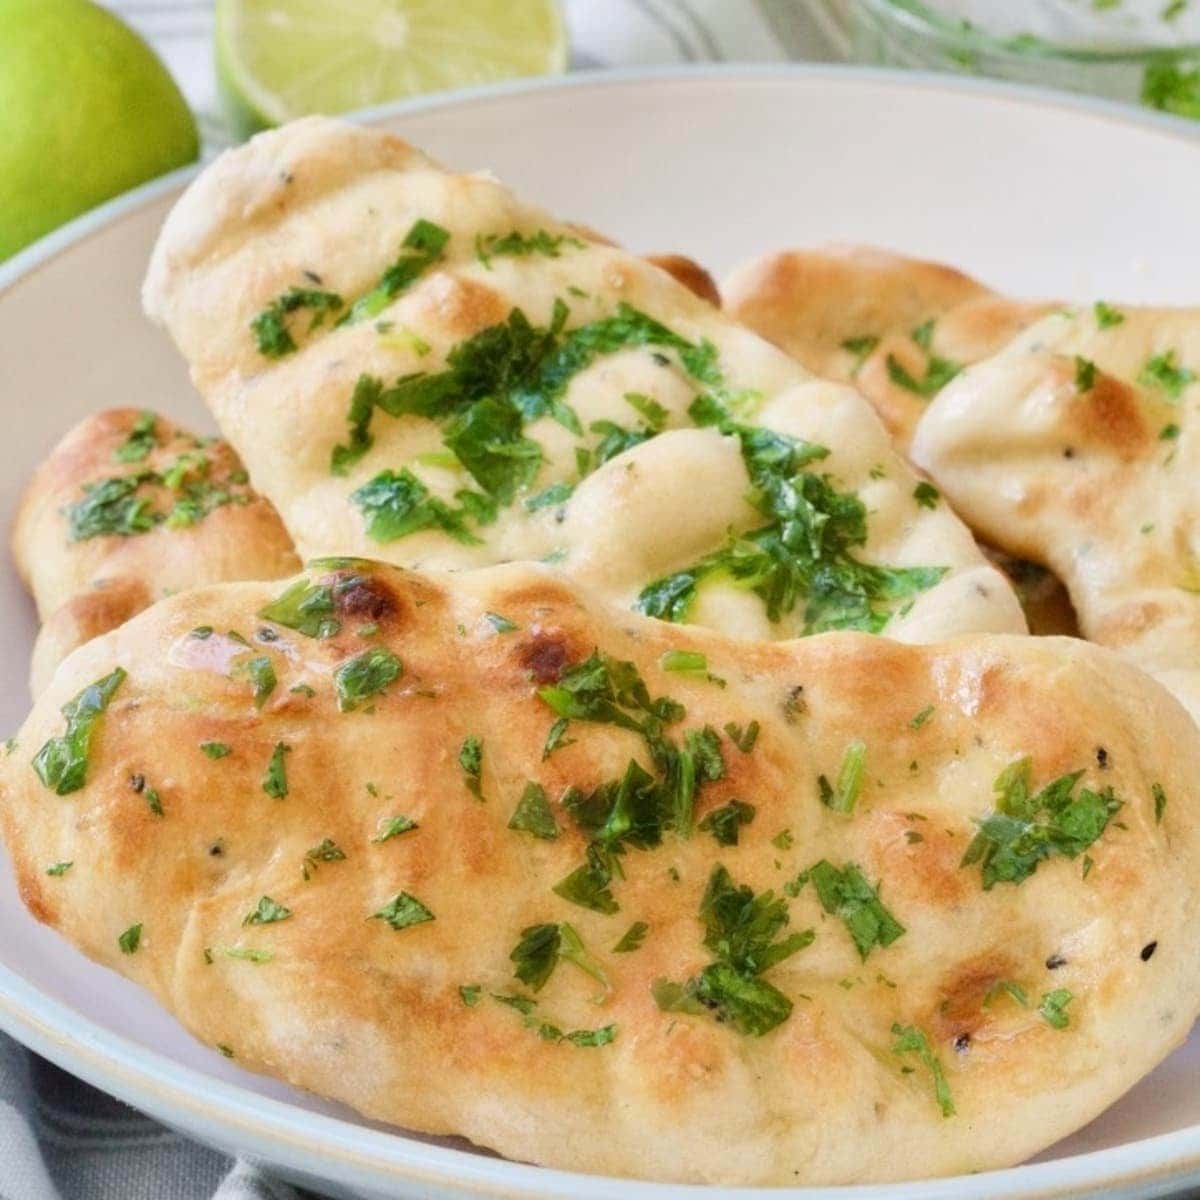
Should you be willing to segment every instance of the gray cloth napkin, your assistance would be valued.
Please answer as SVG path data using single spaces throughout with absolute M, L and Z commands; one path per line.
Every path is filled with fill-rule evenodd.
M 0 1200 L 304 1200 L 311 1195 L 194 1143 L 34 1056 L 0 1033 Z M 566 0 L 574 69 L 707 61 L 774 61 L 830 58 L 821 5 L 814 0 Z M 211 54 L 212 0 L 108 0 L 108 4 L 140 31 L 164 59 L 197 113 L 208 154 L 230 144 L 217 107 Z

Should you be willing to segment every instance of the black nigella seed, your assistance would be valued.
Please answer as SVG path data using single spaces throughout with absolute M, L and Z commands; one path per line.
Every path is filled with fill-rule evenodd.
M 1140 951 L 1140 957 L 1143 962 L 1147 961 L 1152 957 L 1156 950 L 1158 941 L 1154 940 L 1146 944 Z
M 1060 954 L 1055 953 L 1048 957 L 1045 962 L 1046 969 L 1051 970 L 1058 969 L 1067 964 L 1067 959 Z
M 971 1043 L 971 1037 L 969 1033 L 965 1032 L 958 1035 L 954 1041 L 954 1047 L 955 1051 L 961 1053 L 966 1051 L 969 1047 Z
M 1101 769 L 1107 768 L 1109 760 L 1108 752 L 1105 747 L 1101 746 L 1096 748 L 1096 758 L 1098 765 Z
M 143 774 L 135 774 L 130 777 L 130 786 L 135 793 L 140 793 L 144 790 L 145 784 L 145 779 Z

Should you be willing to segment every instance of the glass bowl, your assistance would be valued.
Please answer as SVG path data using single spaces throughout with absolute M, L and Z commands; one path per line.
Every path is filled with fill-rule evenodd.
M 936 5 L 918 0 L 825 0 L 824 13 L 844 34 L 842 44 L 856 60 L 872 64 L 970 73 L 1086 93 L 1143 105 L 1200 121 L 1200 44 L 1120 44 L 1093 46 L 1060 44 L 1031 34 L 997 35 L 971 23 L 938 11 Z

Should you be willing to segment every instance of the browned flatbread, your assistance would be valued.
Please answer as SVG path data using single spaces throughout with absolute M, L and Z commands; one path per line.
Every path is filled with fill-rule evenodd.
M 300 564 L 273 506 L 250 487 L 245 471 L 228 444 L 215 439 L 200 439 L 161 416 L 128 408 L 93 414 L 68 432 L 34 474 L 22 498 L 12 533 L 12 552 L 18 572 L 33 594 L 43 626 L 33 653 L 31 688 L 35 695 L 43 689 L 59 663 L 74 647 L 117 626 L 161 597 L 194 585 L 242 579 L 274 579 L 294 572 Z M 106 495 L 91 489 L 114 489 L 107 504 L 94 503 Z
M 238 1061 L 412 1130 L 461 1134 L 517 1159 L 594 1172 L 713 1184 L 837 1184 L 967 1172 L 1016 1163 L 1093 1118 L 1186 1036 L 1200 997 L 1199 850 L 1195 812 L 1200 733 L 1165 691 L 1107 650 L 1065 639 L 978 637 L 920 648 L 853 633 L 761 644 L 635 617 L 539 568 L 517 565 L 438 578 L 342 559 L 287 584 L 233 583 L 174 596 L 76 652 L 61 668 L 0 766 L 0 817 L 26 905 L 94 958 L 147 986 L 195 1035 Z M 75 791 L 48 791 L 31 764 L 62 790 L 63 704 L 100 707 Z M 1022 853 L 999 833 L 977 840 L 1003 794 L 1041 831 Z M 1051 799 L 1025 795 L 1057 778 Z

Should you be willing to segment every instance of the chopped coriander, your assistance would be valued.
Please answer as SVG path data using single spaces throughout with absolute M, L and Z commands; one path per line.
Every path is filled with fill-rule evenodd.
M 585 863 L 569 874 L 552 888 L 555 894 L 582 907 L 605 914 L 612 914 L 620 909 L 609 888 L 612 875 L 608 853 L 594 843 L 587 847 Z
M 284 318 L 300 309 L 307 309 L 314 313 L 307 330 L 311 332 L 322 324 L 327 315 L 342 308 L 343 300 L 336 293 L 294 286 L 274 300 L 250 322 L 250 327 L 256 339 L 260 353 L 267 357 L 279 358 L 296 351 L 297 345 Z
M 250 962 L 256 965 L 262 965 L 274 961 L 274 953 L 268 950 L 239 946 L 217 947 L 224 956 L 232 959 Z
M 545 792 L 540 784 L 530 780 L 527 784 L 508 824 L 509 829 L 530 833 L 535 837 L 544 840 L 555 840 L 559 832 L 556 821 Z
M 145 533 L 152 529 L 160 519 L 151 509 L 149 500 L 136 494 L 140 484 L 156 478 L 153 472 L 141 472 L 129 475 L 111 478 L 83 485 L 83 496 L 64 510 L 68 524 L 68 540 L 73 543 L 101 536 L 133 536 Z
M 523 929 L 520 940 L 509 956 L 515 967 L 514 976 L 535 992 L 540 991 L 551 975 L 558 961 L 561 942 L 561 932 L 558 924 L 539 924 Z
M 1098 328 L 1102 330 L 1111 328 L 1123 323 L 1125 319 L 1125 314 L 1105 301 L 1101 300 L 1096 302 L 1093 309 Z
M 548 508 L 558 507 L 569 500 L 574 490 L 574 485 L 566 481 L 560 481 L 549 486 L 542 491 L 525 500 L 524 504 L 527 511 L 533 512 Z
M 789 828 L 782 830 L 771 839 L 771 844 L 776 848 L 782 851 L 786 851 L 792 847 L 794 843 L 794 837 Z
M 423 273 L 442 259 L 451 235 L 449 231 L 425 219 L 418 219 L 410 228 L 403 241 L 400 254 L 394 262 L 387 267 L 374 287 L 354 302 L 338 322 L 339 326 L 376 316 L 391 303 L 394 298 L 409 288 Z
M 1039 1014 L 1054 1028 L 1060 1030 L 1066 1029 L 1069 1025 L 1069 1017 L 1066 1010 L 1075 997 L 1068 989 L 1060 988 L 1043 994 L 1038 1009 Z
M 962 365 L 933 353 L 928 353 L 927 362 L 924 374 L 920 379 L 915 378 L 900 362 L 894 355 L 889 354 L 886 359 L 887 374 L 892 383 L 924 399 L 930 399 L 935 395 L 962 371 Z
M 668 650 L 661 656 L 660 665 L 663 670 L 677 672 L 706 672 L 708 665 L 706 655 L 700 652 L 680 650 Z
M 920 507 L 931 509 L 936 508 L 940 498 L 940 491 L 927 481 L 921 480 L 915 487 L 912 494 L 914 499 Z
M 379 911 L 373 914 L 371 919 L 381 919 L 391 926 L 394 930 L 399 931 L 411 926 L 434 920 L 434 915 L 427 907 L 409 893 L 401 891 Z
M 964 866 L 980 863 L 984 890 L 990 890 L 998 881 L 1019 884 L 1035 872 L 1040 862 L 1056 854 L 1073 859 L 1091 846 L 1103 833 L 1112 818 L 1122 806 L 1110 787 L 1098 792 L 1085 788 L 1074 794 L 1083 771 L 1062 775 L 1031 795 L 1032 762 L 1027 756 L 1010 764 L 995 780 L 996 811 L 979 822 L 979 830 L 960 862 Z
M 1075 388 L 1078 393 L 1085 393 L 1091 391 L 1095 387 L 1098 369 L 1094 362 L 1076 354 L 1074 359 L 1075 379 Z
M 332 587 L 314 584 L 305 579 L 300 579 L 290 586 L 282 595 L 259 611 L 258 615 L 262 618 L 295 630 L 306 636 L 316 638 L 328 638 L 340 631 L 341 624 L 334 615 L 335 607 Z
M 241 667 L 250 677 L 254 689 L 253 693 L 255 706 L 261 709 L 277 685 L 277 679 L 273 664 L 270 658 L 264 655 L 252 658 Z
M 407 816 L 398 815 L 389 819 L 383 829 L 372 839 L 372 843 L 381 844 L 401 835 L 419 828 L 419 824 Z
M 880 338 L 871 334 L 846 339 L 840 343 L 841 348 L 849 353 L 854 357 L 855 361 L 850 373 L 852 377 L 856 376 L 868 357 L 872 354 L 879 344 Z
M 227 756 L 232 753 L 231 747 L 226 743 L 214 741 L 208 741 L 200 744 L 200 750 L 209 758 L 213 760 L 218 760 Z
M 309 880 L 311 876 L 318 868 L 321 863 L 328 863 L 346 860 L 346 855 L 333 840 L 326 838 L 320 844 L 307 851 L 302 867 L 302 874 L 305 881 Z
M 1180 399 L 1184 390 L 1195 378 L 1193 371 L 1179 364 L 1176 350 L 1172 349 L 1148 359 L 1138 377 L 1138 383 L 1145 387 L 1157 389 L 1165 393 L 1168 400 L 1173 402 Z
M 649 925 L 642 921 L 636 921 L 629 928 L 612 949 L 614 953 L 627 953 L 635 951 L 640 947 L 649 929 Z
M 905 927 L 896 920 L 880 901 L 877 888 L 872 887 L 857 865 L 848 862 L 840 871 L 826 860 L 821 860 L 808 870 L 807 877 L 812 881 L 823 909 L 843 921 L 861 957 L 864 962 L 873 948 L 889 946 L 905 933 Z
M 139 923 L 126 929 L 118 938 L 118 944 L 121 952 L 127 955 L 133 955 L 140 947 L 143 929 L 143 925 Z
M 706 928 L 704 944 L 717 959 L 683 985 L 662 979 L 653 983 L 652 994 L 659 1009 L 699 1014 L 707 1011 L 719 1021 L 728 1021 L 744 1035 L 761 1036 L 782 1023 L 791 1013 L 792 1001 L 759 975 L 812 943 L 816 934 L 810 929 L 775 941 L 789 921 L 786 903 L 769 891 L 756 896 L 750 887 L 735 885 L 723 865 L 714 867 L 699 913 Z
M 1174 423 L 1170 423 L 1163 426 L 1159 434 L 1159 439 L 1165 441 L 1171 441 L 1176 440 L 1180 437 L 1181 430 L 1179 425 Z
M 990 1007 L 1002 994 L 1006 994 L 1021 1007 L 1026 1009 L 1029 1005 L 1029 999 L 1026 990 L 1017 982 L 1005 979 L 1001 979 L 993 983 L 987 990 L 982 1001 L 982 1007 Z
M 286 773 L 285 754 L 291 751 L 291 746 L 279 741 L 275 746 L 262 781 L 262 789 L 270 797 L 276 799 L 284 799 L 288 794 L 288 785 Z
M 403 669 L 400 659 L 394 654 L 384 648 L 375 648 L 366 651 L 342 663 L 334 673 L 334 678 L 339 710 L 343 712 L 353 711 L 365 700 L 380 693 L 390 684 L 402 676 Z
M 155 432 L 156 416 L 152 411 L 143 410 L 131 428 L 126 440 L 119 445 L 114 452 L 115 460 L 122 462 L 135 462 L 144 460 L 150 452 L 158 444 Z
M 289 688 L 289 693 L 302 695 L 308 698 L 313 698 L 316 694 L 314 689 L 309 685 L 302 683 Z
M 235 1053 L 231 1047 L 223 1043 L 217 1043 L 216 1048 L 226 1059 L 235 1059 Z
M 54 877 L 62 877 L 69 871 L 74 864 L 73 861 L 65 861 L 56 863 L 49 867 L 45 872 L 47 876 Z
M 560 258 L 562 246 L 584 249 L 587 243 L 576 237 L 565 234 L 552 234 L 542 228 L 527 236 L 516 230 L 503 235 L 495 234 L 477 234 L 475 240 L 476 257 L 485 268 L 491 270 L 491 258 L 503 256 L 524 257 L 536 254 L 551 258 Z
M 739 751 L 743 754 L 750 754 L 754 748 L 760 731 L 758 720 L 753 720 L 744 728 L 733 723 L 727 723 L 724 727 L 724 731 Z
M 565 736 L 569 727 L 569 720 L 563 716 L 553 722 L 548 732 L 542 754 L 542 761 L 547 760 L 555 750 L 574 743 L 574 739 L 569 739 Z
M 934 318 L 929 318 L 910 331 L 910 335 L 913 341 L 920 347 L 927 352 L 931 349 L 934 330 L 936 322 Z
M 468 736 L 463 742 L 458 755 L 458 762 L 465 776 L 464 782 L 468 790 L 478 799 L 482 801 L 481 779 L 483 756 L 483 743 L 477 736 Z
M 264 895 L 260 899 L 255 909 L 250 912 L 243 920 L 243 926 L 260 925 L 282 922 L 290 918 L 293 914 L 291 910 L 275 902 L 271 897 Z
M 211 637 L 214 632 L 212 625 L 197 626 L 188 632 L 187 637 L 197 640 L 205 640 Z
M 861 792 L 865 762 L 866 744 L 857 740 L 850 743 L 844 752 L 836 787 L 832 786 L 824 775 L 819 776 L 818 781 L 820 798 L 823 804 L 835 812 L 846 814 L 852 813 Z
M 482 995 L 482 985 L 460 985 L 458 990 L 461 999 L 464 1005 L 468 1007 L 475 1007 L 478 1003 Z
M 398 473 L 389 469 L 378 474 L 351 494 L 350 499 L 365 515 L 367 536 L 382 543 L 388 543 L 429 528 L 439 528 L 465 544 L 475 544 L 479 540 L 467 530 L 462 512 L 431 495 L 423 483 L 406 468 Z
M 6 757 L 10 756 L 15 752 L 18 747 L 18 743 L 16 737 L 8 737 L 3 744 L 4 753 Z
M 165 815 L 165 811 L 159 793 L 152 787 L 147 787 L 144 792 L 145 797 L 149 811 L 154 815 L 161 817 Z
M 933 1051 L 925 1032 L 914 1026 L 903 1026 L 894 1021 L 891 1031 L 895 1039 L 891 1051 L 896 1055 L 915 1054 L 930 1073 L 933 1081 L 936 1100 L 944 1119 L 955 1115 L 956 1110 L 940 1060 Z
M 81 789 L 86 784 L 90 749 L 97 722 L 109 705 L 114 695 L 128 675 L 123 668 L 117 667 L 111 673 L 88 685 L 62 707 L 61 711 L 66 720 L 65 733 L 47 740 L 32 761 L 32 766 L 44 786 L 63 796 Z
M 932 718 L 936 710 L 934 705 L 930 704 L 921 709 L 908 723 L 908 727 L 912 730 L 919 730 Z
M 383 382 L 379 378 L 364 373 L 358 376 L 350 400 L 346 418 L 349 428 L 348 443 L 335 445 L 331 452 L 330 471 L 337 476 L 346 476 L 349 471 L 372 447 L 374 440 L 368 430 L 375 406 L 379 403 L 383 393 Z
M 502 615 L 489 611 L 484 614 L 484 618 L 492 627 L 496 633 L 501 634 L 516 631 L 521 627 Z
M 1141 100 L 1148 106 L 1179 116 L 1200 120 L 1200 69 L 1188 69 L 1168 59 L 1151 61 L 1146 67 L 1141 90 Z
M 710 812 L 698 825 L 699 830 L 711 833 L 718 844 L 724 846 L 733 846 L 739 844 L 739 827 L 752 822 L 756 812 L 755 806 L 733 798 L 729 803 Z
M 1155 824 L 1161 824 L 1162 818 L 1165 812 L 1167 805 L 1167 797 L 1163 788 L 1160 783 L 1155 782 L 1152 786 L 1152 795 L 1154 804 Z

